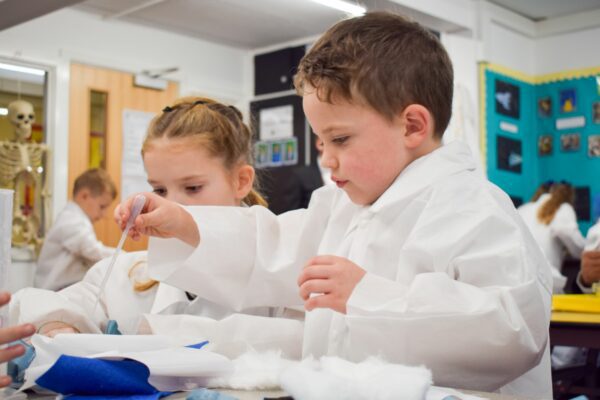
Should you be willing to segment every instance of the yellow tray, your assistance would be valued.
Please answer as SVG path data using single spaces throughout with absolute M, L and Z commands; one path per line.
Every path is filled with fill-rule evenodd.
M 567 294 L 563 295 L 552 295 L 552 311 L 558 311 L 586 312 L 589 313 L 600 313 L 600 296 L 592 294 Z

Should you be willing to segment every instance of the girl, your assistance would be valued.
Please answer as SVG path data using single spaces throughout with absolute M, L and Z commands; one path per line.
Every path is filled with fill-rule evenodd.
M 120 332 L 129 334 L 138 333 L 141 325 L 143 333 L 164 333 L 186 335 L 201 335 L 205 339 L 212 339 L 211 334 L 219 331 L 217 321 L 229 316 L 227 324 L 240 324 L 251 330 L 256 327 L 257 340 L 265 343 L 276 340 L 268 335 L 285 334 L 293 349 L 288 353 L 291 357 L 300 353 L 301 322 L 284 319 L 258 318 L 273 316 L 274 309 L 263 307 L 244 310 L 244 315 L 232 315 L 232 310 L 168 285 L 153 280 L 148 276 L 146 268 L 147 251 L 124 254 L 119 257 L 103 293 L 98 307 L 94 307 L 96 296 L 110 260 L 106 259 L 93 266 L 83 280 L 57 293 L 31 288 L 20 291 L 11 305 L 12 321 L 32 322 L 40 333 L 51 336 L 66 332 L 97 333 L 112 328 L 108 324 L 109 319 L 117 322 Z M 265 206 L 266 202 L 254 188 L 255 172 L 252 166 L 252 139 L 250 129 L 243 123 L 241 114 L 237 109 L 206 98 L 185 98 L 168 107 L 152 121 L 142 148 L 142 155 L 149 182 L 155 194 L 183 205 Z M 160 318 L 172 314 L 183 314 L 206 317 L 194 320 L 181 315 L 170 318 Z M 253 341 L 250 333 L 242 341 Z M 156 195 L 147 194 L 149 203 Z M 219 332 L 219 339 L 223 337 L 232 331 L 227 333 Z
M 578 227 L 576 214 L 573 207 L 575 195 L 575 189 L 565 181 L 552 184 L 548 194 L 542 194 L 532 206 L 527 208 L 523 207 L 518 210 L 552 267 L 553 279 L 553 292 L 562 294 L 566 279 L 561 273 L 562 263 L 567 253 L 579 260 L 585 241 Z

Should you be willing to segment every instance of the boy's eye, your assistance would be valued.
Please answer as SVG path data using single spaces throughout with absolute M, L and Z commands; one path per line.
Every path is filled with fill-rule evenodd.
M 333 138 L 332 143 L 337 144 L 344 144 L 349 138 L 349 136 L 341 136 L 339 137 Z
M 155 188 L 154 187 L 153 192 L 160 196 L 165 197 L 167 192 L 166 189 L 162 188 Z
M 194 193 L 199 192 L 202 188 L 204 186 L 200 185 L 195 185 L 191 186 L 186 186 L 186 188 L 185 188 L 187 192 Z

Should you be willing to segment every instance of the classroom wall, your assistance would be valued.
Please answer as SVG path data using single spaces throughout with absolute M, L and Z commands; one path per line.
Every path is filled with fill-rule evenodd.
M 541 75 L 556 72 L 600 66 L 600 57 L 598 53 L 598 46 L 600 35 L 600 27 L 595 27 L 578 31 L 562 33 L 562 34 L 539 38 L 536 42 L 535 53 L 536 73 Z
M 198 94 L 210 95 L 238 105 L 245 103 L 244 72 L 246 51 L 180 35 L 116 20 L 104 20 L 99 16 L 72 9 L 64 9 L 0 32 L 0 59 L 14 60 L 41 65 L 50 68 L 49 95 L 48 141 L 53 151 L 53 215 L 57 214 L 67 202 L 67 184 L 69 89 L 69 66 L 72 61 L 130 72 L 139 72 L 145 69 L 157 69 L 176 66 L 180 68 L 179 72 L 167 75 L 169 79 L 179 80 L 181 95 Z

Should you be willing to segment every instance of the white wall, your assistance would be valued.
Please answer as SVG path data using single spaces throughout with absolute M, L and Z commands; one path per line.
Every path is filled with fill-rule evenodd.
M 64 9 L 0 32 L 0 58 L 9 59 L 46 67 L 50 70 L 49 93 L 48 140 L 53 152 L 53 216 L 65 205 L 67 199 L 68 121 L 69 65 L 73 61 L 131 72 L 176 66 L 181 69 L 167 78 L 180 81 L 181 95 L 202 94 L 212 96 L 232 103 L 243 104 L 246 96 L 244 71 L 247 66 L 246 51 L 155 29 L 112 20 L 106 21 L 95 15 L 71 9 Z
M 562 71 L 600 66 L 600 54 L 598 50 L 600 41 L 600 27 L 589 29 L 541 38 L 536 41 L 535 57 L 536 65 L 536 72 L 540 75 Z

